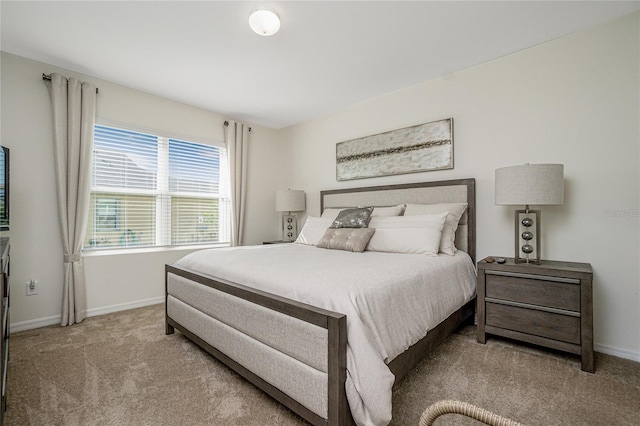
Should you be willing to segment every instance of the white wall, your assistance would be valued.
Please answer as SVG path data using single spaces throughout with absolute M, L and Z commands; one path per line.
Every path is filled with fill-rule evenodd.
M 223 123 L 226 117 L 215 113 L 37 62 L 3 52 L 1 66 L 2 144 L 11 148 L 11 230 L 4 234 L 11 237 L 12 252 L 11 281 L 12 306 L 11 319 L 14 329 L 24 328 L 59 322 L 62 294 L 62 253 L 55 194 L 51 111 L 49 94 L 41 73 L 60 72 L 98 85 L 97 122 L 126 125 L 140 129 L 162 132 L 166 135 L 207 143 L 220 143 L 224 141 Z M 186 254 L 188 249 L 135 254 L 85 256 L 84 261 L 86 272 L 89 315 L 162 301 L 164 291 L 163 264 L 172 262 Z M 276 238 L 277 215 L 273 210 L 273 193 L 278 187 L 278 154 L 279 139 L 275 130 L 253 125 L 250 140 L 249 200 L 246 221 L 247 234 L 246 243 L 255 243 Z M 39 295 L 25 297 L 25 283 L 32 278 L 39 281 Z
M 386 95 L 284 130 L 290 154 L 286 163 L 293 165 L 283 180 L 307 192 L 308 214 L 319 215 L 319 191 L 323 189 L 473 177 L 477 180 L 477 250 L 479 259 L 488 255 L 513 256 L 513 208 L 494 205 L 494 170 L 500 167 L 528 163 L 561 163 L 565 165 L 565 205 L 542 207 L 543 258 L 592 263 L 594 272 L 594 331 L 597 350 L 640 360 L 639 207 L 639 129 L 640 59 L 639 14 L 634 14 L 597 28 L 569 36 L 404 90 Z M 335 180 L 335 146 L 337 142 L 448 117 L 454 117 L 455 169 L 345 182 Z M 613 217 L 609 215 L 612 210 L 619 213 Z

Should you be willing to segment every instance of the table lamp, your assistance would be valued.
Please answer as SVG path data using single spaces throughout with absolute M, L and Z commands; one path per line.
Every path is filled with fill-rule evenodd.
M 275 210 L 279 212 L 288 212 L 282 215 L 283 241 L 293 242 L 297 238 L 298 230 L 298 225 L 297 214 L 292 214 L 292 212 L 303 211 L 305 210 L 305 193 L 301 190 L 287 190 L 280 190 L 276 191 L 275 204 Z
M 515 263 L 526 263 L 541 264 L 541 244 L 540 240 L 541 220 L 541 210 L 530 210 L 529 205 L 554 205 L 563 204 L 563 182 L 564 166 L 560 164 L 527 164 L 523 165 L 500 168 L 495 170 L 495 205 L 525 205 L 525 210 L 515 210 Z

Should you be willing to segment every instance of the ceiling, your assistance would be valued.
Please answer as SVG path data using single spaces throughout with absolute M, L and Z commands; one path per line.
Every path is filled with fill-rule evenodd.
M 613 19 L 640 9 L 640 2 L 598 1 L 539 1 L 411 1 L 266 1 L 262 2 L 222 1 L 125 1 L 39 2 L 2 0 L 1 5 L 1 50 L 217 112 L 232 118 L 279 129 L 394 91 L 449 74 Z M 282 20 L 281 31 L 272 37 L 262 37 L 252 32 L 248 25 L 249 14 L 260 5 L 276 9 Z

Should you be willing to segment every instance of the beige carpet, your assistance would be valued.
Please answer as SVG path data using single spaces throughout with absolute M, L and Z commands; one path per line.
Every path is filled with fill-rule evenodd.
M 14 334 L 11 338 L 8 389 L 8 410 L 5 415 L 6 425 L 298 425 L 303 421 L 218 362 L 178 333 L 166 337 L 164 333 L 163 304 L 150 307 L 86 319 L 82 324 L 63 328 L 53 326 Z M 482 406 L 529 425 L 640 425 L 640 363 L 598 354 L 596 361 L 596 374 L 581 372 L 577 358 L 491 338 L 485 346 L 475 342 L 475 327 L 468 326 L 452 336 L 431 356 L 420 364 L 395 390 L 393 396 L 394 411 L 392 425 L 416 425 L 424 408 L 439 399 L 458 399 Z M 471 425 L 479 423 L 454 415 L 448 415 L 437 420 L 436 425 Z

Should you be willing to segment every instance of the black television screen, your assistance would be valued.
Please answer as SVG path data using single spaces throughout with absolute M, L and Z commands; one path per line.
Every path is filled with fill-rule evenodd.
M 5 147 L 0 147 L 0 221 L 0 231 L 9 230 L 9 184 L 10 170 L 9 166 L 10 162 L 9 152 L 9 148 Z

